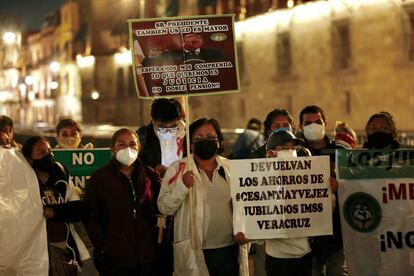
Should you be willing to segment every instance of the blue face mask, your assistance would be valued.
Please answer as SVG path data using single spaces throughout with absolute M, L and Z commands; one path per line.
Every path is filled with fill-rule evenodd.
M 279 128 L 272 131 L 272 133 L 276 133 L 280 131 L 288 131 L 293 133 L 292 129 L 287 127 L 281 127 L 283 128 Z

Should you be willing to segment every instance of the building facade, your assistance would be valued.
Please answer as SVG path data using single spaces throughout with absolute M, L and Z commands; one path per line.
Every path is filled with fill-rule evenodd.
M 329 129 L 335 128 L 335 120 L 347 121 L 355 130 L 362 130 L 369 116 L 373 113 L 383 110 L 391 112 L 395 117 L 399 130 L 414 131 L 411 121 L 414 116 L 414 78 L 411 78 L 414 68 L 414 0 L 333 0 L 327 1 L 271 0 L 153 0 L 142 1 L 71 0 L 64 3 L 60 10 L 46 17 L 44 26 L 37 32 L 29 34 L 22 47 L 21 64 L 14 64 L 15 72 L 20 73 L 17 83 L 8 78 L 14 94 L 6 99 L 3 95 L 2 113 L 12 112 L 20 114 L 17 120 L 26 125 L 41 123 L 54 125 L 60 116 L 70 116 L 84 123 L 139 126 L 150 121 L 150 101 L 138 99 L 133 81 L 127 24 L 128 18 L 150 18 L 163 16 L 234 13 L 238 21 L 235 25 L 241 86 L 241 93 L 225 95 L 193 97 L 189 99 L 191 120 L 202 116 L 217 118 L 225 128 L 243 127 L 250 117 L 264 118 L 269 111 L 275 108 L 284 108 L 290 111 L 297 122 L 300 110 L 306 105 L 317 104 L 326 110 Z M 3 77 L 0 86 L 6 87 Z

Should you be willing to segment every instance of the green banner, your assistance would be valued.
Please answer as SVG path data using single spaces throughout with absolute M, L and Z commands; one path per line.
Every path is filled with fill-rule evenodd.
M 410 178 L 414 177 L 414 150 L 337 150 L 336 162 L 338 178 L 343 179 L 373 179 L 396 178 Z
M 68 169 L 73 181 L 74 185 L 84 189 L 87 181 L 94 172 L 99 168 L 103 166 L 108 163 L 112 156 L 112 154 L 109 148 L 102 148 L 100 149 L 78 149 L 74 150 L 60 149 L 54 149 L 53 152 L 56 160 L 61 163 L 65 165 Z

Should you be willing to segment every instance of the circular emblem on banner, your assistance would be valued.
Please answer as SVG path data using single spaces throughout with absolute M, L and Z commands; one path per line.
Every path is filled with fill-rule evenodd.
M 215 33 L 211 35 L 211 40 L 218 42 L 223 41 L 227 38 L 227 35 L 223 33 Z
M 350 227 L 356 231 L 365 233 L 370 232 L 377 228 L 382 218 L 382 213 L 381 206 L 375 198 L 369 194 L 362 192 L 358 192 L 350 195 L 346 200 L 343 207 L 343 214 L 346 221 Z

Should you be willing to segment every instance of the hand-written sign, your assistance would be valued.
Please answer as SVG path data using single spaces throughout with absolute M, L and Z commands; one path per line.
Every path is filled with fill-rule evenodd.
M 325 156 L 317 157 L 300 157 L 287 159 L 279 158 L 236 160 L 230 160 L 231 190 L 234 208 L 235 232 L 244 232 L 245 236 L 250 239 L 291 238 L 332 234 L 332 211 L 331 192 L 329 186 L 329 178 L 330 174 L 329 157 Z
M 108 163 L 112 156 L 111 151 L 107 148 L 100 149 L 76 149 L 72 150 L 62 149 L 54 149 L 53 152 L 56 160 L 64 165 L 69 170 L 70 176 L 75 186 L 85 189 L 86 187 L 87 181 L 94 172 L 99 168 Z
M 239 92 L 239 86 L 233 28 L 234 20 L 233 16 L 227 15 L 219 16 L 188 17 L 180 18 L 166 18 L 135 20 L 129 20 L 130 40 L 134 64 L 134 75 L 139 97 L 191 95 L 200 95 L 222 93 Z

